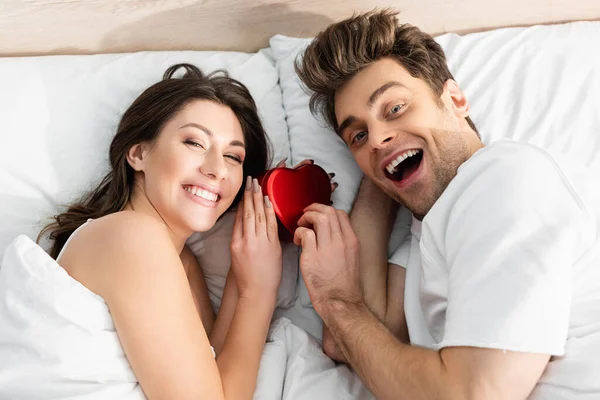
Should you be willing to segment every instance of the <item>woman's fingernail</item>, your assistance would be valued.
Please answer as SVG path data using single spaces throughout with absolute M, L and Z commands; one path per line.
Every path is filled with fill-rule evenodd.
M 271 208 L 271 203 L 268 196 L 264 196 L 264 198 L 265 204 L 267 208 Z
M 245 189 L 249 191 L 251 189 L 252 185 L 252 177 L 250 176 L 248 176 L 246 180 L 246 184 Z
M 336 188 L 340 185 L 336 182 L 335 181 L 332 185 Z
M 312 159 L 307 160 L 312 164 L 314 164 L 315 161 Z
M 330 201 L 329 204 L 330 206 L 333 205 L 333 201 Z
M 329 175 L 332 179 L 333 178 L 337 175 L 336 174 L 332 172 L 333 173 L 329 173 Z
M 253 179 L 253 184 L 254 192 L 258 193 L 260 191 L 260 187 L 257 179 Z
M 285 165 L 286 161 L 287 161 L 288 157 L 286 157 L 282 159 L 277 165 L 278 166 L 280 166 Z

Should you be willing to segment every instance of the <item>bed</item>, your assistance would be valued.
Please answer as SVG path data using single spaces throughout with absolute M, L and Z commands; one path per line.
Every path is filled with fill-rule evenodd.
M 273 146 L 273 162 L 287 157 L 289 167 L 308 157 L 335 174 L 339 187 L 333 198 L 335 206 L 349 212 L 362 175 L 343 143 L 325 127 L 323 121 L 309 114 L 308 97 L 301 89 L 292 65 L 312 36 L 332 22 L 357 12 L 390 5 L 403 11 L 401 18 L 433 34 L 446 51 L 450 68 L 471 102 L 473 119 L 486 143 L 505 138 L 522 140 L 578 158 L 586 166 L 600 170 L 600 54 L 600 4 L 596 0 L 505 2 L 466 0 L 387 1 L 255 1 L 143 1 L 8 0 L 0 4 L 0 259 L 8 243 L 20 232 L 34 238 L 46 219 L 93 186 L 107 170 L 106 151 L 122 112 L 143 89 L 159 79 L 166 67 L 178 62 L 192 62 L 207 71 L 223 68 L 250 88 Z M 320 349 L 321 322 L 311 306 L 304 284 L 298 273 L 299 250 L 293 245 L 284 245 L 284 275 L 278 297 L 278 305 L 263 356 L 255 399 L 369 399 L 373 397 L 351 370 L 328 359 Z M 211 231 L 194 235 L 188 242 L 203 267 L 213 305 L 218 309 L 229 262 L 228 248 L 233 215 L 225 215 Z M 399 214 L 389 248 L 396 246 L 408 231 L 406 217 Z

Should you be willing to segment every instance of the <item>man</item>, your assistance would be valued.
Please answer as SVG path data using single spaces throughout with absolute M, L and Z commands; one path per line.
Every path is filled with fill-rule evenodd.
M 600 189 L 589 172 L 534 146 L 505 140 L 484 147 L 469 114 L 469 103 L 447 67 L 443 50 L 432 38 L 411 25 L 399 25 L 394 12 L 384 11 L 359 15 L 331 26 L 314 39 L 297 66 L 299 77 L 312 93 L 311 110 L 321 112 L 337 134 L 347 143 L 365 176 L 350 219 L 343 212 L 317 204 L 306 209 L 294 238 L 303 248 L 300 265 L 315 310 L 319 313 L 342 354 L 379 399 L 437 399 L 600 398 Z M 402 250 L 393 255 L 388 266 L 386 251 L 392 200 L 409 209 L 415 217 L 409 254 Z M 404 300 L 404 274 L 396 264 L 407 266 Z M 412 346 L 402 342 L 407 339 L 403 309 Z

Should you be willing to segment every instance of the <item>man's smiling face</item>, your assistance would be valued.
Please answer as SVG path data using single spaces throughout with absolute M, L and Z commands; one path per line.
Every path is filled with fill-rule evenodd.
M 461 129 L 468 114 L 468 104 L 455 81 L 448 80 L 440 97 L 436 95 L 425 81 L 412 77 L 401 64 L 389 57 L 375 62 L 362 70 L 335 93 L 335 111 L 339 134 L 350 148 L 359 166 L 367 176 L 391 197 L 411 210 L 416 217 L 422 219 L 441 195 L 456 174 L 458 167 L 472 155 L 464 133 Z

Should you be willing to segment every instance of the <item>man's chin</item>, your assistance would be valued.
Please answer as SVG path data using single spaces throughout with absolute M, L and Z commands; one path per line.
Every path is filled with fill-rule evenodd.
M 399 193 L 399 188 L 392 183 L 389 179 L 384 177 L 385 178 L 380 178 L 374 181 L 381 190 L 389 197 L 410 211 L 417 219 L 422 220 L 429 209 L 426 209 L 422 206 L 424 205 L 422 201 L 417 200 L 423 197 L 421 196 L 413 190 L 408 190 L 409 193 Z
M 423 197 L 419 196 L 415 196 L 415 199 L 402 196 L 398 193 L 394 192 L 395 193 L 389 194 L 395 201 L 410 211 L 416 219 L 421 220 L 423 219 L 429 210 L 430 206 L 428 208 L 424 201 L 420 200 Z

